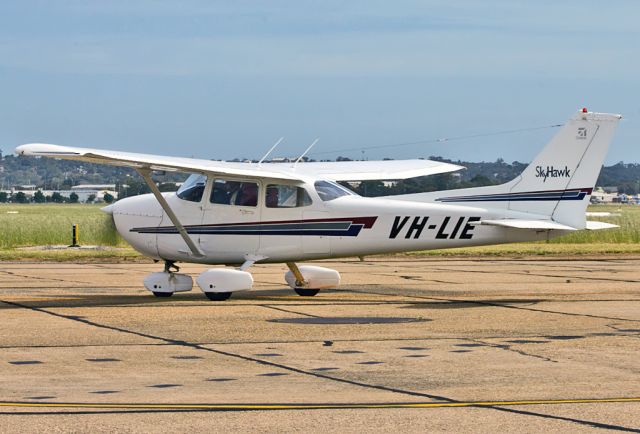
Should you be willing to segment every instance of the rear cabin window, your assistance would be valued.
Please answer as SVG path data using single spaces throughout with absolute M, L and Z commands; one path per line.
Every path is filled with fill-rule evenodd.
M 205 188 L 207 180 L 207 176 L 196 174 L 191 174 L 183 184 L 178 190 L 176 194 L 180 199 L 193 202 L 200 202 L 202 198 Z
M 339 197 L 350 195 L 356 195 L 346 188 L 336 183 L 328 181 L 318 181 L 313 184 L 319 196 L 322 201 L 330 201 L 335 199 Z
M 304 188 L 290 185 L 279 185 L 271 184 L 266 187 L 265 200 L 265 204 L 267 208 L 292 208 L 308 206 L 312 204 L 312 200 L 307 192 Z
M 234 181 L 219 179 L 215 179 L 214 182 L 210 198 L 211 203 L 225 205 L 248 206 L 254 207 L 257 206 L 258 198 L 258 183 L 239 181 Z

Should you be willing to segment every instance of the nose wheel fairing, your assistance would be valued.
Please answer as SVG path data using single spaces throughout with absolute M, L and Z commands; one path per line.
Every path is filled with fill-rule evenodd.
M 157 296 L 169 296 L 174 293 L 179 292 L 186 292 L 191 290 L 193 286 L 193 279 L 189 275 L 163 271 L 164 272 L 157 272 L 147 275 L 144 280 L 144 284 L 145 288 L 152 292 Z

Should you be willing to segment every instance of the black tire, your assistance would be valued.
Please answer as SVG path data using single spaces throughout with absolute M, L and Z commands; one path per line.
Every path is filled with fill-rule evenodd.
M 210 300 L 215 301 L 224 301 L 230 298 L 232 292 L 205 292 L 206 297 Z
M 314 296 L 318 294 L 320 290 L 319 289 L 301 288 L 294 288 L 295 292 L 299 295 L 305 297 L 309 297 Z
M 163 298 L 170 297 L 174 294 L 171 292 L 155 292 L 155 291 L 153 292 L 154 296 Z

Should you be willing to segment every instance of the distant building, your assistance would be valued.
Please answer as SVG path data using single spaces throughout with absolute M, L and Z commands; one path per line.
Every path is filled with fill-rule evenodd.
M 613 203 L 618 201 L 617 187 L 596 187 L 593 191 L 591 197 L 591 203 Z M 610 189 L 615 189 L 615 192 L 607 192 L 607 189 L 612 190 Z
M 80 185 L 73 186 L 72 185 L 71 190 L 109 190 L 113 191 L 117 189 L 116 188 L 115 184 L 78 184 Z

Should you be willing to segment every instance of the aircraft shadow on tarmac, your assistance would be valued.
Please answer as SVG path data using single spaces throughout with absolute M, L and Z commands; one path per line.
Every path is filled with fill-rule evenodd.
M 345 290 L 324 290 L 316 297 L 301 297 L 295 294 L 288 288 L 278 289 L 256 290 L 236 293 L 230 300 L 217 302 L 206 300 L 203 294 L 198 291 L 175 294 L 170 298 L 157 298 L 145 293 L 127 294 L 126 292 L 114 294 L 94 293 L 87 291 L 81 293 L 49 294 L 44 293 L 34 294 L 34 299 L 16 300 L 14 304 L 0 303 L 0 309 L 16 309 L 22 306 L 44 308 L 69 307 L 148 306 L 161 306 L 201 307 L 206 306 L 215 307 L 234 306 L 240 301 L 244 306 L 248 302 L 254 302 L 258 304 L 272 303 L 321 305 L 332 304 L 338 305 L 361 304 L 392 304 L 404 309 L 427 309 L 431 310 L 454 309 L 465 309 L 507 304 L 517 306 L 533 305 L 546 300 L 540 299 L 477 299 L 465 301 L 445 300 L 440 301 L 400 299 L 393 295 L 386 296 L 382 295 L 377 296 L 375 300 L 370 299 L 362 300 L 345 299 L 341 294 L 360 292 Z
M 176 294 L 169 298 L 157 298 L 149 294 L 128 294 L 124 292 L 116 294 L 92 293 L 88 291 L 81 293 L 73 292 L 62 294 L 58 293 L 52 294 L 41 293 L 35 294 L 32 299 L 17 300 L 7 297 L 5 298 L 13 304 L 0 303 L 0 309 L 18 309 L 24 306 L 41 308 L 70 307 L 145 306 L 175 306 L 188 307 L 201 306 L 220 307 L 238 305 L 233 301 L 242 302 L 245 306 L 247 301 L 254 301 L 259 304 L 270 303 L 289 303 L 293 302 L 313 304 L 317 303 L 328 304 L 349 304 L 345 299 L 330 296 L 337 294 L 336 290 L 325 290 L 317 297 L 301 297 L 297 295 L 289 288 L 282 289 L 258 290 L 235 293 L 230 300 L 222 301 L 208 301 L 200 291 Z M 0 301 L 4 297 L 0 296 Z

